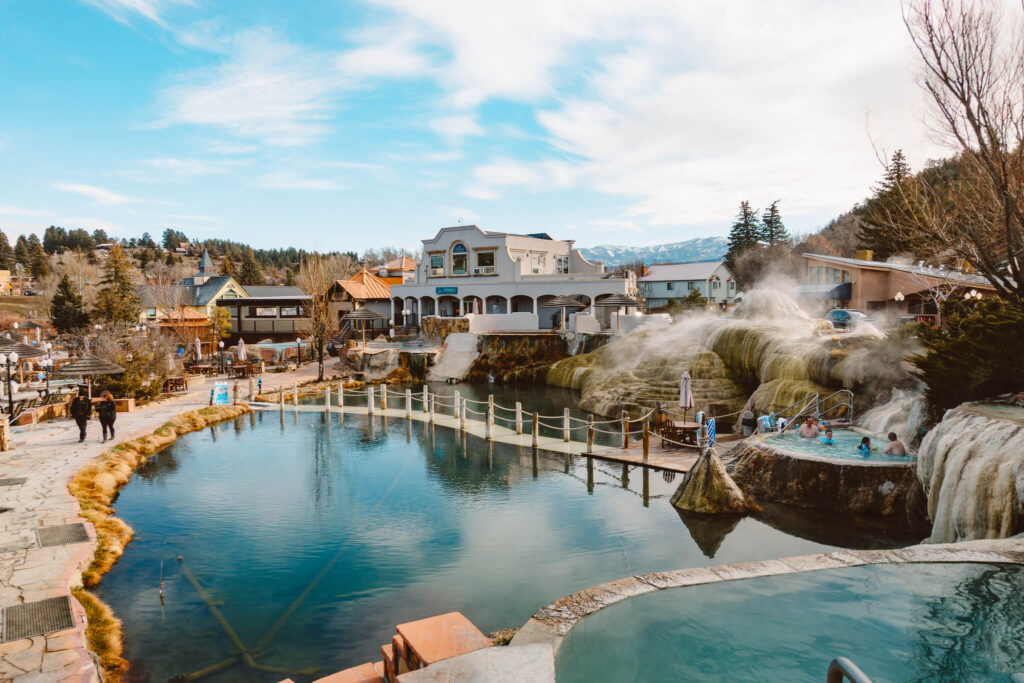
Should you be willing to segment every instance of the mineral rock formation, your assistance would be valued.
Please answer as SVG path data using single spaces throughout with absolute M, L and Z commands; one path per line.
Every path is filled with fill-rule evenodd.
M 705 514 L 738 513 L 747 511 L 749 507 L 746 496 L 729 475 L 712 448 L 708 448 L 702 454 L 695 465 L 686 476 L 670 501 L 677 508 L 685 511 Z

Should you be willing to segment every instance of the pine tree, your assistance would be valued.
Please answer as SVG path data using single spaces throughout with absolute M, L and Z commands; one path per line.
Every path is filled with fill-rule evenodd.
M 863 223 L 859 239 L 860 247 L 873 251 L 875 260 L 884 260 L 895 254 L 912 250 L 910 241 L 902 238 L 899 231 L 894 228 L 893 223 L 910 219 L 912 199 L 914 192 L 914 177 L 902 150 L 896 150 L 886 168 L 882 179 L 875 187 L 872 198 L 867 202 Z
M 740 210 L 730 231 L 729 240 L 729 246 L 725 260 L 727 267 L 732 270 L 738 257 L 746 251 L 759 245 L 762 234 L 762 228 L 757 215 L 757 210 L 751 208 L 747 200 L 743 200 L 740 205 Z
M 774 200 L 763 214 L 761 219 L 762 229 L 761 240 L 770 246 L 780 245 L 783 246 L 788 246 L 792 244 L 792 240 L 782 221 L 778 206 L 779 200 Z
M 137 319 L 140 303 L 131 280 L 129 263 L 126 254 L 120 245 L 115 245 L 110 251 L 104 267 L 104 274 L 101 280 L 95 308 L 97 317 L 112 322 L 133 322 Z
M 296 282 L 295 278 L 295 274 L 291 268 L 286 268 L 284 285 L 289 286 L 295 286 Z
M 89 321 L 89 316 L 85 309 L 83 298 L 75 290 L 67 274 L 65 274 L 60 280 L 50 305 L 51 320 L 58 333 L 72 332 L 88 325 Z
M 6 234 L 0 231 L 0 269 L 7 270 L 13 270 L 14 258 L 14 253 L 12 248 L 10 245 Z
M 265 281 L 263 274 L 255 258 L 251 248 L 247 248 L 244 255 L 239 277 L 239 282 L 243 285 L 262 285 Z
M 33 277 L 38 279 L 46 276 L 50 274 L 49 259 L 41 243 L 37 238 L 34 240 L 30 240 L 30 262 L 27 266 Z M 32 237 L 37 237 L 33 234 Z
M 24 235 L 18 237 L 14 251 L 14 258 L 15 262 L 20 264 L 27 269 L 31 266 L 31 254 L 28 243 Z
M 55 254 L 66 246 L 67 234 L 63 228 L 50 225 L 44 232 L 43 241 L 44 250 L 49 254 Z
M 226 253 L 222 261 L 221 272 L 220 274 L 224 276 L 236 277 L 236 273 L 231 255 L 230 253 Z

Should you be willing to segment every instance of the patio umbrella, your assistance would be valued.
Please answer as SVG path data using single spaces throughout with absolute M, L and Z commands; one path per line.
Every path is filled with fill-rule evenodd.
M 93 356 L 84 356 L 61 367 L 56 374 L 61 376 L 78 377 L 86 377 L 88 385 L 88 394 L 91 401 L 91 376 L 119 374 L 125 372 L 124 368 L 112 363 Z
M 632 298 L 622 294 L 615 294 L 595 302 L 594 305 L 598 307 L 628 308 L 640 306 L 640 302 Z M 616 332 L 619 328 L 619 317 L 617 314 L 616 319 Z
M 247 361 L 247 353 L 245 344 L 244 340 L 240 339 L 236 349 L 236 353 L 238 361 L 243 362 Z
M 344 315 L 342 319 L 348 321 L 354 321 L 358 320 L 362 321 L 362 331 L 363 347 L 366 348 L 366 336 L 365 334 L 367 321 L 373 320 L 384 319 L 384 316 L 377 313 L 367 308 L 363 307 L 350 312 Z
M 202 360 L 201 343 L 200 339 L 196 336 L 194 343 L 196 354 L 196 361 Z
M 570 308 L 584 308 L 587 306 L 580 301 L 564 295 L 559 295 L 546 302 L 545 307 L 557 307 L 561 309 L 561 327 L 563 334 L 565 330 L 565 321 L 566 313 L 565 309 Z
M 691 377 L 688 371 L 684 369 L 681 376 L 680 387 L 679 405 L 683 410 L 684 421 L 685 423 L 687 410 L 694 407 L 694 403 L 691 385 Z

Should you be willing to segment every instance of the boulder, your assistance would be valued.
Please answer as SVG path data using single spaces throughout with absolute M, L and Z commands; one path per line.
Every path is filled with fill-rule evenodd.
M 707 448 L 702 454 L 695 465 L 686 476 L 670 501 L 677 509 L 689 512 L 705 514 L 740 513 L 748 511 L 750 506 L 744 493 L 729 475 L 712 448 Z

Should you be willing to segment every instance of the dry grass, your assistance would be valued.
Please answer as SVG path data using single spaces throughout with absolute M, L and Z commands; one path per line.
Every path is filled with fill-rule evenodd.
M 113 515 L 112 502 L 118 490 L 127 483 L 133 472 L 147 461 L 149 457 L 173 442 L 180 436 L 249 412 L 249 406 L 244 405 L 214 406 L 180 414 L 148 435 L 118 445 L 94 459 L 77 472 L 69 484 L 69 492 L 79 500 L 82 516 L 95 526 L 97 539 L 96 547 L 91 563 L 82 572 L 83 583 L 87 586 L 96 585 L 105 573 L 117 562 L 134 533 L 128 525 Z M 122 658 L 122 634 L 121 623 L 104 603 L 84 589 L 75 589 L 75 595 L 86 610 L 88 623 L 86 634 L 89 648 L 99 656 L 106 681 L 120 682 L 127 670 L 128 662 Z
M 89 649 L 96 654 L 103 671 L 103 680 L 109 683 L 120 683 L 128 670 L 128 661 L 121 657 L 122 647 L 122 625 L 107 605 L 82 587 L 73 590 L 74 596 L 84 608 L 87 618 L 86 639 Z

